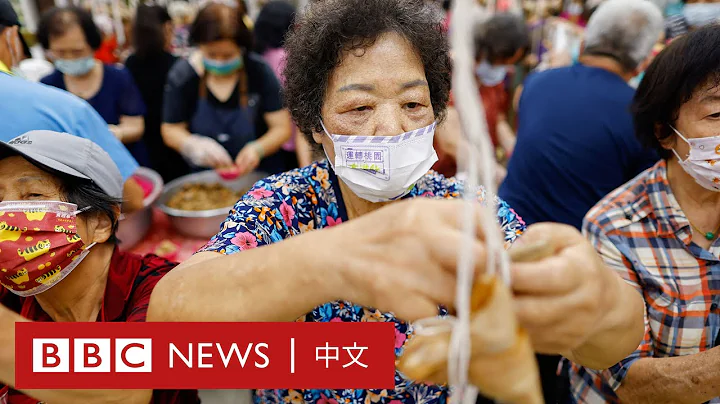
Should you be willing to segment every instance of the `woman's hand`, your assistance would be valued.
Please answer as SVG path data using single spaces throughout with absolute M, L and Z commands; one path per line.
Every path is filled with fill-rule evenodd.
M 591 244 L 573 227 L 557 224 L 539 224 L 530 227 L 518 243 L 548 242 L 554 249 L 553 255 L 537 262 L 512 264 L 512 286 L 515 296 L 516 311 L 521 324 L 528 332 L 537 353 L 560 354 L 583 365 L 595 368 L 605 368 L 613 365 L 630 353 L 639 345 L 644 333 L 643 305 L 641 296 L 612 270 L 605 265 Z
M 239 176 L 242 176 L 254 171 L 258 166 L 263 156 L 260 145 L 255 142 L 250 142 L 239 153 L 235 160 L 235 164 L 239 170 Z
M 216 141 L 211 138 L 199 135 L 192 135 L 185 138 L 179 152 L 193 164 L 200 167 L 220 168 L 229 166 L 233 164 L 232 159 L 226 149 Z
M 436 316 L 438 312 L 438 305 L 454 306 L 459 249 L 464 245 L 465 237 L 460 226 L 459 216 L 463 211 L 463 201 L 435 200 L 416 198 L 410 201 L 394 202 L 383 208 L 339 226 L 321 232 L 328 240 L 324 247 L 343 257 L 344 266 L 339 265 L 333 270 L 339 270 L 344 283 L 338 290 L 348 295 L 342 297 L 355 303 L 392 312 L 400 318 L 410 321 Z M 483 232 L 477 219 L 477 235 L 473 245 L 476 259 L 475 264 L 477 274 L 484 272 L 486 263 Z M 504 237 L 499 233 L 494 237 Z

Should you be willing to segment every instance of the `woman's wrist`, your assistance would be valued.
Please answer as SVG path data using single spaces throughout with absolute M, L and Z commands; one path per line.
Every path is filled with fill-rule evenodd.
M 263 146 L 257 141 L 253 141 L 248 144 L 248 145 L 254 149 L 258 155 L 259 159 L 261 159 L 262 160 L 265 156 L 265 150 Z
M 605 268 L 608 272 L 608 286 L 599 304 L 604 306 L 603 315 L 594 331 L 584 343 L 565 356 L 579 364 L 590 368 L 599 369 L 610 367 L 632 353 L 640 343 L 644 335 L 644 305 L 641 295 L 631 286 L 609 268 Z

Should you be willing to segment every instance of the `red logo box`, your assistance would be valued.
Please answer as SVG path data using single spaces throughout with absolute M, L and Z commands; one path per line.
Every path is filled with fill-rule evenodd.
M 20 389 L 320 389 L 390 389 L 394 387 L 395 356 L 395 332 L 393 323 L 82 323 L 35 323 L 16 323 L 16 387 Z

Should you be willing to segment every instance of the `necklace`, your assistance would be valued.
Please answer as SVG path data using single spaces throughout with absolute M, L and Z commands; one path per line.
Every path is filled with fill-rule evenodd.
M 688 217 L 688 221 L 692 227 L 696 229 L 699 232 L 704 235 L 705 238 L 709 241 L 713 241 L 718 235 L 718 231 L 720 231 L 720 226 L 717 227 L 714 232 L 705 232 L 700 229 L 691 222 Z

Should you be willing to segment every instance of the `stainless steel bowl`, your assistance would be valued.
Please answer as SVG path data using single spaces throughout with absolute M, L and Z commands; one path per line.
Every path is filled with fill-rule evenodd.
M 117 236 L 120 241 L 119 248 L 125 251 L 133 248 L 146 236 L 152 222 L 152 207 L 161 195 L 164 183 L 161 176 L 156 172 L 150 169 L 143 167 L 139 167 L 134 176 L 139 176 L 153 184 L 153 191 L 143 200 L 143 209 L 132 213 L 125 216 L 120 220 L 118 229 Z
M 266 173 L 255 172 L 234 180 L 224 180 L 213 170 L 188 175 L 177 179 L 167 184 L 158 202 L 159 208 L 169 217 L 172 224 L 178 231 L 184 235 L 195 238 L 203 238 L 208 239 L 218 233 L 221 224 L 227 217 L 233 205 L 213 210 L 193 211 L 181 210 L 170 208 L 166 204 L 174 194 L 187 184 L 198 183 L 209 184 L 220 183 L 235 191 L 239 191 L 250 188 L 258 181 L 266 177 Z

